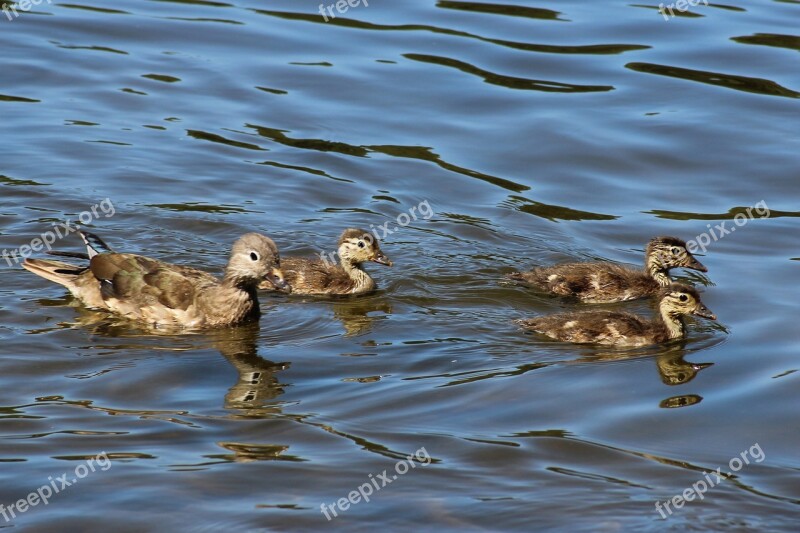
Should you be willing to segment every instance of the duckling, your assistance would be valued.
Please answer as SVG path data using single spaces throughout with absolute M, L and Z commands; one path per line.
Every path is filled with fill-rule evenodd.
M 507 278 L 525 283 L 557 295 L 575 297 L 585 303 L 610 303 L 637 299 L 658 293 L 660 288 L 668 286 L 671 282 L 667 272 L 672 268 L 681 267 L 707 272 L 707 268 L 689 252 L 684 241 L 675 237 L 663 236 L 654 238 L 647 244 L 644 270 L 608 262 L 596 262 L 570 263 L 546 267 L 535 268 L 527 272 L 515 272 L 507 275 Z
M 273 241 L 259 233 L 248 233 L 239 238 L 234 244 L 223 279 L 219 280 L 210 274 L 190 267 L 176 265 L 133 254 L 111 252 L 107 245 L 90 234 L 81 234 L 88 251 L 89 266 L 83 267 L 55 260 L 26 259 L 22 266 L 33 273 L 64 286 L 89 307 L 109 311 L 128 318 L 148 323 L 155 327 L 179 327 L 195 329 L 236 324 L 260 315 L 256 289 L 262 280 L 267 279 L 278 288 L 287 290 L 288 286 L 280 269 L 279 253 Z
M 674 283 L 659 291 L 659 314 L 654 320 L 648 320 L 630 313 L 611 311 L 587 311 L 575 313 L 562 313 L 541 317 L 516 321 L 523 328 L 542 334 L 557 340 L 575 343 L 593 343 L 610 345 L 635 347 L 661 343 L 684 337 L 686 332 L 683 316 L 690 313 L 716 321 L 716 316 L 703 304 L 698 293 L 694 288 L 678 283 Z
M 358 295 L 372 292 L 376 287 L 375 282 L 361 265 L 368 260 L 388 267 L 393 264 L 381 250 L 377 238 L 371 233 L 363 229 L 347 228 L 338 240 L 338 255 L 340 259 L 340 266 L 327 261 L 301 258 L 284 258 L 283 269 L 294 294 L 305 295 Z M 262 283 L 260 289 L 274 290 L 270 285 Z

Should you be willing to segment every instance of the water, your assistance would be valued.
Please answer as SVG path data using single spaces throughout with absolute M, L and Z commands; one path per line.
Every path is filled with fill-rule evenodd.
M 65 473 L 79 481 L 1 525 L 26 531 L 283 530 L 516 530 L 568 528 L 572 530 L 795 530 L 798 513 L 797 317 L 799 100 L 797 2 L 763 1 L 699 5 L 666 21 L 654 5 L 617 2 L 368 2 L 325 22 L 313 1 L 235 2 L 122 0 L 110 3 L 43 3 L 11 20 L 0 12 L 2 152 L 0 163 L 0 249 L 17 249 L 59 222 L 81 216 L 115 248 L 220 272 L 234 238 L 253 229 L 273 236 L 285 256 L 330 252 L 343 228 L 391 225 L 382 247 L 396 266 L 370 268 L 382 290 L 366 298 L 332 301 L 263 295 L 260 324 L 193 335 L 155 335 L 80 307 L 58 287 L 3 261 L 0 271 L 0 410 L 0 502 L 7 507 Z M 640 264 L 645 241 L 659 233 L 693 239 L 725 221 L 727 233 L 700 254 L 709 276 L 678 270 L 678 277 L 699 286 L 719 322 L 691 321 L 687 341 L 625 352 L 552 342 L 519 332 L 511 320 L 575 307 L 502 282 L 503 273 L 532 265 L 595 258 Z M 734 474 L 663 518 L 656 508 L 718 469 Z M 391 482 L 328 521 L 322 511 L 385 472 Z M 433 214 L 400 228 L 396 217 L 427 201 Z M 79 251 L 78 238 L 74 234 L 57 242 L 58 249 Z M 766 206 L 738 227 L 733 216 L 759 205 Z M 650 301 L 615 306 L 651 314 Z M 114 206 L 113 217 L 98 207 L 105 198 Z

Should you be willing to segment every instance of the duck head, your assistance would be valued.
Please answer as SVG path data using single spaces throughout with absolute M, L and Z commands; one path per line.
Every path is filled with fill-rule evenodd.
M 349 228 L 344 231 L 339 240 L 338 245 L 338 252 L 343 264 L 357 266 L 365 262 L 370 261 L 387 266 L 393 266 L 392 261 L 381 251 L 378 240 L 372 233 L 361 229 L 353 228 Z
M 715 314 L 701 301 L 699 293 L 692 287 L 678 283 L 673 283 L 661 291 L 661 298 L 659 306 L 663 314 L 668 315 L 673 317 L 692 314 L 712 320 L 716 320 Z
M 679 267 L 692 269 L 707 273 L 707 268 L 699 261 L 693 255 L 687 248 L 685 241 L 675 237 L 663 236 L 653 238 L 648 244 L 646 252 L 646 270 L 663 286 L 669 285 L 670 281 L 666 274 L 669 269 Z
M 247 233 L 238 239 L 234 244 L 225 274 L 225 279 L 231 279 L 249 284 L 252 283 L 257 284 L 266 279 L 277 289 L 290 292 L 291 288 L 286 281 L 280 268 L 280 257 L 276 245 L 269 237 L 256 233 Z

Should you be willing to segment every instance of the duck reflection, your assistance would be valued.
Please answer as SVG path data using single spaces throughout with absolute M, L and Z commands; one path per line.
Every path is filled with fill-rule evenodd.
M 269 417 L 281 414 L 280 402 L 275 401 L 284 391 L 283 386 L 276 377 L 276 373 L 289 368 L 290 362 L 274 362 L 260 357 L 257 353 L 259 324 L 255 322 L 237 327 L 216 331 L 211 334 L 212 344 L 238 372 L 238 381 L 227 392 L 224 399 L 224 408 L 234 410 L 246 410 L 247 417 Z
M 392 305 L 384 298 L 378 295 L 369 297 L 342 299 L 333 300 L 331 307 L 334 317 L 342 323 L 346 337 L 356 336 L 370 332 L 375 324 L 392 314 Z
M 685 357 L 692 352 L 686 349 L 687 341 L 683 340 L 671 343 L 665 347 L 660 347 L 659 352 L 655 354 L 654 361 L 661 380 L 665 385 L 672 386 L 684 385 L 695 379 L 699 372 L 713 365 L 713 363 L 698 363 L 686 362 Z M 659 403 L 660 408 L 675 408 L 692 406 L 702 401 L 702 397 L 695 394 L 688 394 L 669 397 Z M 584 359 L 591 359 L 597 361 L 619 361 L 639 358 L 648 354 L 637 350 L 636 353 L 612 352 L 593 353 L 589 355 L 584 355 Z
M 713 363 L 693 363 L 685 361 L 685 356 L 692 352 L 685 348 L 687 344 L 686 340 L 674 341 L 667 346 L 659 345 L 655 358 L 656 367 L 662 382 L 666 385 L 673 386 L 685 384 L 693 380 L 700 371 L 713 365 Z M 583 355 L 584 359 L 589 359 L 597 361 L 620 361 L 636 359 L 652 354 L 652 347 L 645 350 L 625 351 L 596 351 Z
M 681 342 L 679 346 L 671 346 L 666 352 L 661 354 L 656 357 L 656 364 L 661 379 L 664 384 L 672 386 L 684 384 L 693 380 L 700 371 L 713 365 L 713 363 L 695 363 L 687 362 L 684 358 L 687 352 L 684 348 L 685 342 Z
M 694 405 L 702 401 L 702 397 L 694 394 L 676 396 L 664 399 L 659 403 L 659 407 L 664 408 L 676 408 Z
M 243 463 L 268 460 L 274 460 L 299 462 L 304 460 L 299 457 L 284 453 L 289 449 L 289 445 L 279 445 L 226 442 L 219 442 L 219 446 L 232 452 L 231 454 L 213 454 L 206 457 L 223 462 L 232 462 Z

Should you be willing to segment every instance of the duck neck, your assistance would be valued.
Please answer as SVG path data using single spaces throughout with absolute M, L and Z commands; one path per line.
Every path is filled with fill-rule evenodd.
M 657 255 L 658 252 L 648 251 L 646 259 L 645 269 L 649 276 L 657 282 L 660 286 L 665 287 L 670 285 L 671 281 L 668 275 L 667 270 L 661 263 Z
M 220 285 L 211 290 L 207 291 L 207 300 L 211 314 L 229 317 L 233 316 L 239 321 L 249 316 L 258 315 L 260 311 L 257 290 L 259 281 L 251 276 L 241 276 L 227 270 Z
M 354 284 L 354 291 L 361 291 L 374 288 L 374 281 L 362 267 L 360 263 L 355 263 L 342 259 L 341 264 L 342 267 Z
M 250 275 L 243 275 L 238 271 L 228 268 L 225 272 L 221 285 L 221 287 L 229 289 L 243 291 L 249 294 L 256 294 L 256 289 L 260 282 L 259 280 Z
M 670 309 L 665 305 L 660 305 L 660 314 L 661 320 L 667 331 L 669 339 L 675 339 L 685 337 L 685 326 L 682 314 Z

